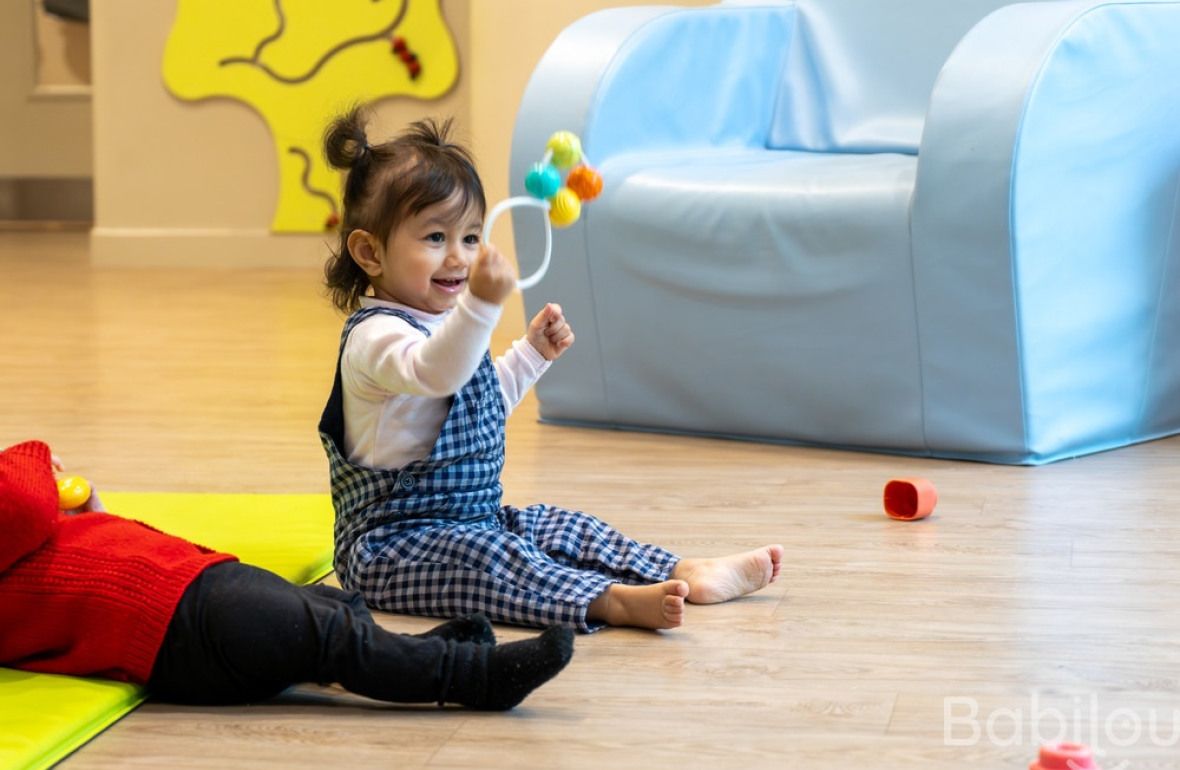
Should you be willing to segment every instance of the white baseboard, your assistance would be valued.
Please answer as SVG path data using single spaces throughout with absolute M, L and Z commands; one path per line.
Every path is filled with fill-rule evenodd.
M 278 234 L 263 230 L 160 229 L 96 227 L 90 233 L 92 264 L 99 266 L 140 267 L 241 267 L 248 268 L 271 267 L 290 267 L 303 268 L 323 266 L 337 239 L 336 233 L 312 234 Z

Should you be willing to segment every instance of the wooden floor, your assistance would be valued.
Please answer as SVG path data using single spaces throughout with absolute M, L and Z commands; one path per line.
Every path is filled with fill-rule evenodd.
M 65 768 L 168 767 L 688 768 L 923 769 L 1028 767 L 1039 742 L 1062 735 L 1097 747 L 1105 770 L 1180 768 L 1180 618 L 1175 593 L 1180 567 L 1180 439 L 1165 440 L 1035 470 L 541 425 L 530 400 L 511 418 L 505 488 L 510 503 L 546 501 L 592 511 L 632 535 L 697 557 L 779 541 L 787 546 L 784 578 L 760 594 L 725 605 L 690 608 L 684 628 L 660 634 L 616 629 L 580 638 L 571 667 L 510 714 L 388 707 L 329 689 L 301 688 L 273 702 L 248 708 L 212 709 L 146 704 L 77 752 Z M 340 321 L 319 294 L 314 271 L 190 269 L 124 270 L 89 268 L 84 233 L 0 234 L 0 444 L 44 438 L 78 471 L 109 490 L 322 492 L 326 469 L 314 428 L 332 373 Z M 919 523 L 895 523 L 880 514 L 881 487 L 896 475 L 923 475 L 935 481 L 942 497 L 933 518 Z M 391 629 L 421 630 L 423 619 L 382 616 Z M 519 638 L 528 632 L 504 627 L 502 638 Z

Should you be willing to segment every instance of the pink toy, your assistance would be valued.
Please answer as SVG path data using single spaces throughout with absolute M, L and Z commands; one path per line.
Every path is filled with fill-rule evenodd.
M 1029 770 L 1101 770 L 1094 761 L 1091 750 L 1086 745 L 1071 743 L 1056 743 L 1043 745 L 1039 751 L 1038 759 L 1029 765 Z
M 912 477 L 894 479 L 887 482 L 884 488 L 884 511 L 891 519 L 910 521 L 925 518 L 932 513 L 937 502 L 937 491 L 932 482 L 923 478 Z

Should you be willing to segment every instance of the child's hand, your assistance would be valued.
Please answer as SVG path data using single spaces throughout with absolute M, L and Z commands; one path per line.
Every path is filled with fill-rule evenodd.
M 530 322 L 526 336 L 531 345 L 547 360 L 551 361 L 561 356 L 573 343 L 575 338 L 572 329 L 564 317 L 561 306 L 555 303 L 549 303 Z
M 473 295 L 483 300 L 497 305 L 501 304 L 516 287 L 516 271 L 510 263 L 493 244 L 481 244 L 479 253 L 469 270 L 468 285 Z
M 90 497 L 80 510 L 83 512 L 106 512 L 106 508 L 100 498 L 96 488 L 92 487 L 92 492 Z

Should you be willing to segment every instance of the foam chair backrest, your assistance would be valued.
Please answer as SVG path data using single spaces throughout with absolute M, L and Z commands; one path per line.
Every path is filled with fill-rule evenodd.
M 790 44 L 776 110 L 768 141 L 772 148 L 843 152 L 897 152 L 917 154 L 924 118 L 936 76 L 956 45 L 975 24 L 997 8 L 1012 4 L 1011 0 L 798 0 L 799 15 Z

